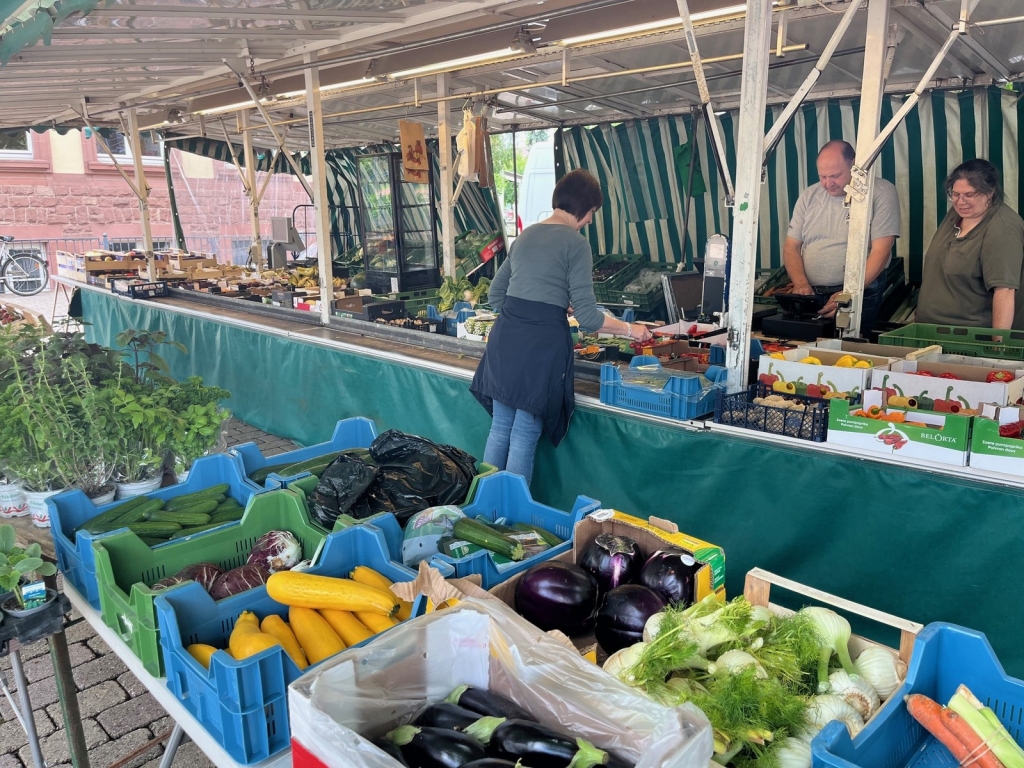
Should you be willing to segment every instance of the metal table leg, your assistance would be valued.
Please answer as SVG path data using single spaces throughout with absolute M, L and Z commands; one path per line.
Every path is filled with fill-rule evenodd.
M 175 756 L 177 750 L 181 742 L 184 735 L 184 731 L 180 725 L 176 724 L 168 740 L 166 750 L 162 758 L 159 768 L 170 768 Z
M 22 663 L 19 650 L 13 650 L 10 655 L 12 664 L 12 672 L 17 688 L 21 712 L 26 728 L 28 741 L 32 754 L 35 768 L 45 768 L 45 765 L 34 720 L 34 716 L 28 691 L 28 683 Z
M 74 768 L 90 768 L 83 728 L 66 637 L 62 631 L 49 637 L 48 642 L 52 664 L 55 672 L 55 680 L 65 728 L 68 738 L 71 760 Z

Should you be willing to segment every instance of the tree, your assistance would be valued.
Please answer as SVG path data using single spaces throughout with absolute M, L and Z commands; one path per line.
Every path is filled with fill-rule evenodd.
M 496 194 L 504 210 L 512 210 L 514 198 L 513 180 L 505 176 L 512 173 L 512 141 L 513 133 L 494 134 L 490 135 Z M 552 131 L 545 129 L 516 132 L 516 176 L 521 176 L 524 171 L 529 148 L 534 144 L 546 141 L 550 138 Z

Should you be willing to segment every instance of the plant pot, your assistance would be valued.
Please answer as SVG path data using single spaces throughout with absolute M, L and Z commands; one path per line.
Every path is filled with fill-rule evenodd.
M 50 528 L 50 519 L 49 510 L 46 504 L 47 499 L 57 494 L 62 492 L 62 490 L 56 490 L 52 491 L 38 492 L 24 491 L 27 498 L 29 511 L 32 517 L 32 523 L 38 527 L 45 528 Z
M 30 514 L 28 500 L 22 488 L 16 484 L 5 484 L 0 484 L 0 518 L 12 518 L 25 516 Z
M 89 498 L 97 507 L 104 505 L 114 500 L 116 492 L 116 488 L 113 483 L 108 486 L 104 486 L 103 492 Z
M 116 483 L 116 499 L 121 500 L 131 498 L 135 496 L 142 495 L 158 490 L 162 484 L 163 476 L 161 472 L 151 479 L 132 483 Z
M 181 484 L 186 482 L 188 478 L 190 470 L 185 470 L 179 473 L 175 473 L 175 478 L 177 483 Z
M 15 618 L 24 618 L 45 609 L 57 598 L 57 591 L 47 588 L 47 600 L 41 605 L 33 608 L 25 609 L 18 608 L 17 598 L 12 594 L 3 601 L 0 606 L 5 613 Z

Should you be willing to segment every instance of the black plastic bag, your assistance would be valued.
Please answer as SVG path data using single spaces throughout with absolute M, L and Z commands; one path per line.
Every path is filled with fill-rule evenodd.
M 343 454 L 333 461 L 324 471 L 310 500 L 310 510 L 312 519 L 330 531 L 341 514 L 348 514 L 357 518 L 366 517 L 373 513 L 369 508 L 364 497 L 367 490 L 373 483 L 378 473 L 377 468 L 356 458 Z

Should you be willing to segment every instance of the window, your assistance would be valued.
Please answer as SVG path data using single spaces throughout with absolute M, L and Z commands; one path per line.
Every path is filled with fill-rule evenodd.
M 116 240 L 110 240 L 107 248 L 112 251 L 119 253 L 127 253 L 134 250 L 141 251 L 145 248 L 142 240 L 128 239 L 118 239 Z M 161 240 L 153 239 L 153 245 L 154 251 L 167 250 L 171 249 L 171 240 Z
M 118 162 L 132 163 L 131 145 L 125 134 L 119 131 L 105 129 L 101 129 L 101 133 L 110 151 L 116 158 Z M 141 145 L 144 164 L 156 164 L 162 161 L 162 144 L 157 133 L 150 131 L 141 132 Z M 110 156 L 97 145 L 97 155 L 102 162 L 112 163 Z
M 33 155 L 31 138 L 29 132 L 25 131 L 21 131 L 14 133 L 0 133 L 0 159 L 32 159 Z
M 250 256 L 249 249 L 252 244 L 252 237 L 233 237 L 231 240 L 231 246 L 232 264 L 241 266 L 245 266 L 249 262 Z

